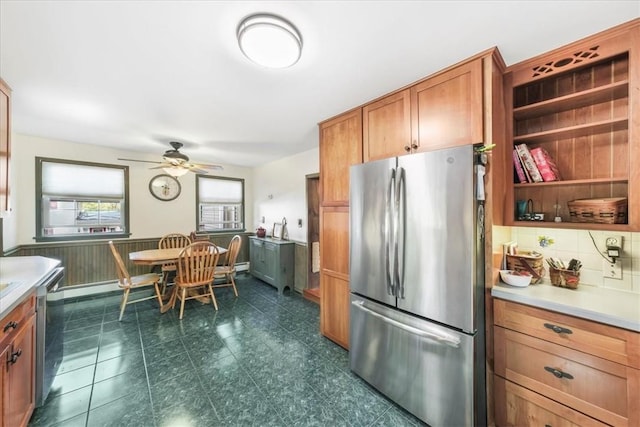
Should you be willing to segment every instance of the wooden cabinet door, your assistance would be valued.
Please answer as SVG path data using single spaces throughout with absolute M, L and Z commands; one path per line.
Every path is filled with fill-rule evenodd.
M 365 162 L 407 154 L 411 151 L 411 133 L 410 90 L 406 89 L 366 105 L 363 108 L 363 156 Z
M 480 58 L 438 75 L 411 87 L 412 143 L 413 152 L 418 152 L 447 147 L 478 143 L 483 141 L 483 108 L 482 59 Z
M 279 276 L 278 272 L 280 268 L 279 248 L 277 244 L 266 242 L 263 245 L 263 263 L 264 268 L 263 273 L 267 282 L 274 284 L 278 282 Z
M 4 380 L 5 385 L 4 390 L 5 395 L 4 408 L 5 417 L 4 422 L 6 426 L 26 426 L 35 406 L 34 372 L 35 366 L 35 313 L 25 321 L 21 329 L 17 333 L 4 360 L 7 367 Z
M 5 401 L 8 400 L 9 393 L 5 390 L 8 386 L 6 379 L 7 362 L 7 357 L 10 347 L 0 348 L 0 427 L 4 427 L 6 425 L 5 420 L 5 407 L 9 407 Z
M 321 333 L 328 338 L 340 345 L 346 349 L 349 347 L 349 282 L 329 274 L 323 274 L 321 278 Z
M 250 239 L 250 264 L 251 274 L 259 278 L 264 279 L 265 268 L 264 253 L 263 241 L 256 239 Z
M 348 348 L 349 338 L 349 210 L 345 207 L 321 208 L 320 260 L 321 328 L 322 334 L 345 348 Z
M 349 167 L 354 164 L 362 163 L 362 110 L 359 108 L 320 124 L 320 140 L 319 144 L 320 164 L 320 183 L 321 205 L 326 206 L 349 205 Z

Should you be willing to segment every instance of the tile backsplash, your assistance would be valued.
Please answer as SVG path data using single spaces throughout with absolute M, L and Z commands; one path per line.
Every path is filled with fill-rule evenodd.
M 517 242 L 519 250 L 534 250 L 543 254 L 544 258 L 553 257 L 568 261 L 574 258 L 582 262 L 580 285 L 588 285 L 640 293 L 640 233 L 632 232 L 557 229 L 528 227 L 507 227 L 493 226 L 493 247 L 494 253 L 502 253 L 502 243 L 512 241 Z M 616 262 L 622 266 L 622 279 L 604 278 L 603 273 L 604 251 L 606 250 L 605 241 L 608 236 L 623 236 L 623 246 L 620 258 Z M 544 236 L 553 239 L 554 243 L 546 247 L 541 247 L 539 243 L 539 236 Z M 548 270 L 544 277 L 548 282 Z M 549 270 L 546 262 L 545 269 Z

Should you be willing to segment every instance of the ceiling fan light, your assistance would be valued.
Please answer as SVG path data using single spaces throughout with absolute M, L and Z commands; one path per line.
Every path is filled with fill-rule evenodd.
M 269 68 L 286 68 L 295 64 L 301 58 L 302 40 L 300 33 L 290 22 L 276 15 L 268 14 L 256 14 L 246 17 L 239 25 L 237 31 L 237 37 L 240 49 L 245 56 L 256 64 Z
M 185 168 L 177 167 L 166 167 L 162 170 L 166 173 L 174 177 L 179 177 L 184 175 L 189 172 L 189 170 Z

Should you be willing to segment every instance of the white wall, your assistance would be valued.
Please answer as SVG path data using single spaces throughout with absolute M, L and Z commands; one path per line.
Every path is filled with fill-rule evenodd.
M 260 226 L 264 226 L 267 230 L 267 235 L 271 234 L 274 222 L 281 222 L 282 218 L 286 216 L 289 239 L 302 242 L 307 242 L 306 175 L 319 173 L 319 150 L 317 148 L 272 162 L 260 167 L 256 167 L 253 172 L 254 191 L 253 202 L 253 223 L 247 223 L 247 230 L 254 230 Z M 302 219 L 302 227 L 298 228 L 298 219 Z M 264 222 L 261 221 L 264 215 Z
M 156 153 L 144 154 L 82 144 L 18 134 L 12 134 L 12 147 L 11 170 L 12 177 L 11 200 L 12 211 L 4 217 L 3 243 L 5 252 L 18 245 L 34 244 L 35 227 L 35 157 L 46 157 L 111 164 L 129 165 L 130 217 L 131 238 L 147 238 L 158 237 L 170 232 L 179 232 L 187 234 L 196 229 L 195 182 L 195 174 L 190 173 L 178 178 L 183 188 L 180 196 L 173 201 L 165 202 L 155 199 L 148 190 L 149 181 L 154 176 L 163 172 L 159 170 L 149 170 L 150 164 L 118 161 L 117 158 L 129 158 L 154 161 L 158 161 L 161 149 Z M 224 171 L 213 171 L 211 175 L 245 179 L 245 220 L 247 231 L 254 231 L 252 202 L 254 198 L 252 169 L 248 168 L 224 165 Z M 281 192 L 275 188 L 272 192 Z

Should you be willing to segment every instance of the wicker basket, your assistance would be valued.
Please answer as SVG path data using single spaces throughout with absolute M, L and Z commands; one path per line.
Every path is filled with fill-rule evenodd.
M 580 271 L 556 269 L 551 266 L 549 270 L 551 285 L 573 289 L 577 289 L 579 283 L 580 277 Z
M 521 251 L 514 255 L 506 255 L 507 259 L 507 269 L 522 272 L 527 272 L 533 276 L 531 282 L 533 284 L 539 283 L 544 275 L 543 256 L 540 254 L 535 254 L 529 251 Z
M 604 198 L 602 199 L 580 199 L 567 202 L 570 214 L 570 222 L 613 224 L 627 223 L 627 198 Z

